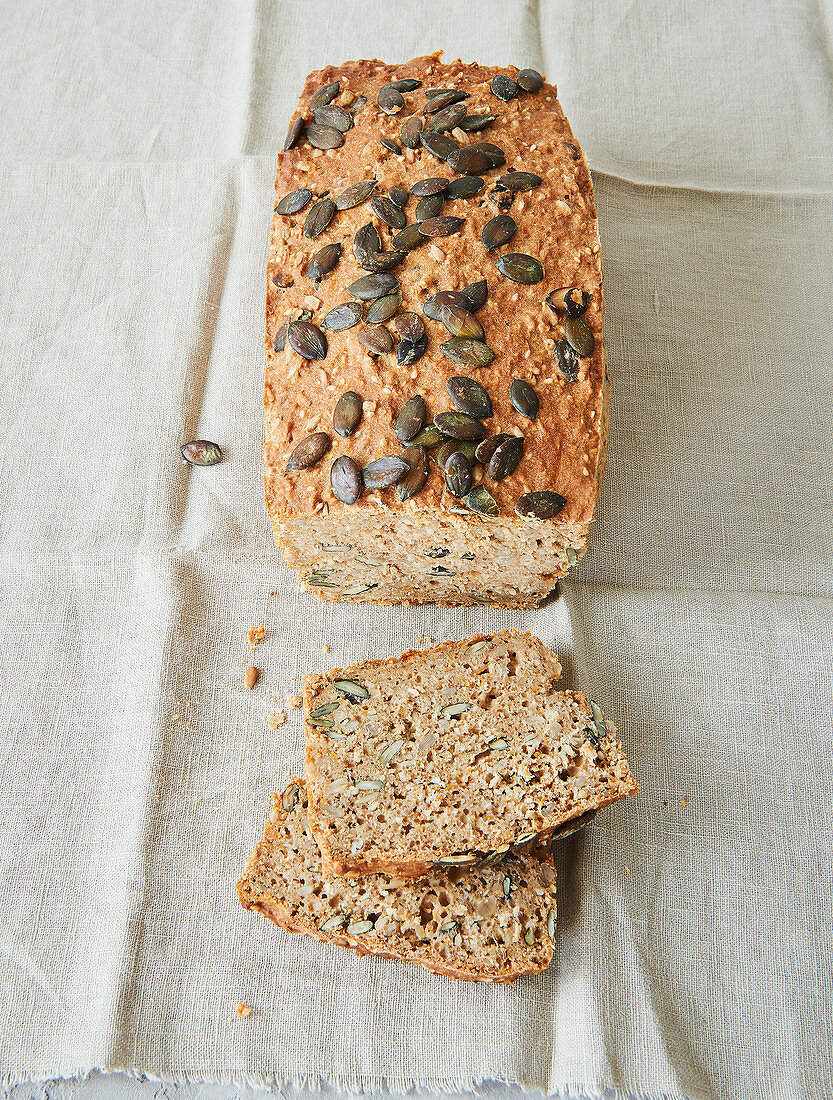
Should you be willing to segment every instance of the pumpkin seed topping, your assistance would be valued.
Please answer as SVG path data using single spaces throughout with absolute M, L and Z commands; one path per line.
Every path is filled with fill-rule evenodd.
M 347 289 L 355 298 L 362 300 L 374 300 L 390 293 L 399 287 L 399 280 L 388 272 L 378 272 L 361 277 L 349 285 Z
M 348 505 L 354 504 L 360 497 L 362 490 L 361 472 L 356 462 L 348 456 L 342 455 L 335 459 L 331 467 L 330 480 L 332 490 L 337 499 Z
M 490 86 L 493 94 L 504 101 L 509 101 L 518 94 L 519 88 L 518 84 L 506 74 L 498 73 L 493 79 Z
M 543 179 L 536 174 L 522 171 L 512 171 L 499 177 L 497 181 L 497 185 L 506 190 L 517 192 L 521 192 L 533 189 L 541 185 Z
M 283 147 L 283 151 L 287 151 L 294 146 L 304 130 L 305 124 L 302 116 L 296 116 L 290 121 Z
M 419 492 L 424 486 L 428 478 L 430 468 L 427 451 L 423 447 L 412 445 L 407 447 L 403 453 L 402 457 L 409 467 L 409 472 L 402 477 L 395 488 L 399 501 L 405 502 Z
M 462 453 L 458 451 L 451 455 L 444 469 L 445 483 L 448 490 L 455 498 L 462 499 L 470 491 L 472 484 L 472 466 L 468 458 Z
M 407 219 L 400 207 L 395 204 L 389 196 L 383 195 L 374 195 L 370 201 L 370 209 L 385 224 L 396 230 L 402 230 L 407 224 Z
M 477 444 L 475 455 L 477 461 L 483 464 L 488 464 L 492 456 L 499 446 L 506 440 L 513 437 L 506 433 L 499 433 L 488 437 Z
M 358 182 L 349 186 L 334 198 L 334 204 L 338 210 L 343 210 L 351 208 L 366 200 L 376 187 L 377 183 L 376 179 L 371 179 Z
M 466 496 L 464 501 L 468 508 L 477 514 L 492 518 L 497 517 L 500 513 L 499 507 L 494 499 L 488 491 L 481 486 L 477 486 Z
M 577 380 L 581 364 L 577 354 L 565 338 L 556 342 L 554 349 L 554 360 L 558 368 L 561 372 L 569 381 L 574 382 Z
M 328 227 L 336 212 L 335 203 L 328 197 L 324 197 L 315 203 L 310 209 L 305 220 L 303 231 L 305 238 L 313 239 L 320 235 Z
M 380 489 L 387 488 L 395 484 L 409 469 L 407 463 L 397 456 L 391 455 L 386 455 L 372 461 L 363 469 L 362 474 L 365 487 L 369 489 Z
M 326 150 L 338 148 L 344 144 L 344 134 L 333 127 L 313 123 L 306 127 L 305 135 L 308 142 L 316 148 Z
M 462 176 L 452 181 L 445 190 L 445 196 L 448 201 L 470 198 L 480 193 L 486 184 L 482 176 L 474 175 L 469 176 Z
M 374 356 L 385 354 L 393 349 L 394 343 L 391 333 L 381 324 L 368 324 L 358 335 L 359 342 Z
M 332 331 L 343 331 L 356 325 L 362 318 L 363 313 L 361 303 L 349 301 L 335 307 L 326 314 L 322 321 L 322 326 Z
M 377 96 L 377 103 L 381 110 L 388 114 L 397 114 L 405 107 L 405 101 L 403 95 L 396 88 L 389 84 L 383 87 L 379 92 Z
M 528 93 L 537 93 L 543 86 L 544 81 L 542 75 L 537 70 L 530 68 L 526 68 L 518 72 L 515 79 L 520 89 Z
M 522 415 L 532 420 L 536 419 L 539 409 L 539 399 L 533 387 L 523 379 L 514 379 L 510 385 L 509 395 L 512 406 Z
M 324 246 L 315 253 L 309 262 L 306 273 L 307 277 L 314 281 L 318 281 L 331 272 L 338 262 L 341 252 L 341 243 L 332 243 Z
M 522 438 L 509 434 L 496 448 L 490 458 L 488 468 L 488 475 L 492 480 L 500 481 L 512 474 L 519 464 L 523 454 L 524 442 Z
M 502 214 L 491 219 L 483 228 L 481 238 L 486 251 L 490 251 L 505 244 L 514 237 L 517 230 L 516 222 L 508 215 Z
M 370 698 L 370 694 L 367 688 L 359 682 L 351 680 L 336 680 L 333 684 L 334 688 L 351 701 L 356 702 Z
M 180 448 L 181 455 L 187 464 L 199 466 L 211 466 L 220 462 L 222 458 L 222 452 L 217 444 L 207 440 L 198 439 L 183 444 Z
M 427 408 L 424 398 L 418 394 L 412 397 L 403 405 L 398 414 L 394 426 L 394 433 L 400 442 L 407 443 L 417 435 L 425 425 L 428 415 Z
M 288 326 L 288 341 L 290 345 L 299 355 L 308 360 L 318 360 L 326 357 L 328 347 L 326 338 L 321 330 L 310 321 L 291 321 Z
M 516 253 L 502 255 L 496 262 L 496 266 L 503 276 L 515 282 L 523 284 L 533 284 L 542 281 L 544 277 L 543 267 L 538 259 L 524 254 Z
M 493 408 L 490 396 L 484 387 L 474 379 L 467 376 L 453 376 L 446 381 L 446 388 L 449 396 L 456 406 L 463 412 L 480 419 L 492 417 Z
M 309 103 L 310 110 L 313 111 L 317 108 L 327 105 L 339 94 L 340 88 L 340 81 L 335 81 L 323 86 L 314 94 Z
M 312 192 L 306 188 L 299 188 L 285 195 L 277 204 L 275 208 L 276 212 L 283 216 L 290 216 L 299 212 L 304 209 L 312 198 Z
M 349 436 L 356 430 L 362 418 L 362 397 L 354 391 L 347 391 L 338 399 L 333 412 L 333 428 L 340 436 L 345 437 Z
M 527 493 L 521 496 L 516 503 L 514 512 L 523 518 L 538 520 L 546 520 L 559 514 L 566 502 L 566 498 L 553 491 L 545 490 Z
M 415 341 L 402 339 L 397 348 L 397 362 L 401 365 L 410 365 L 418 361 L 425 353 L 428 347 L 428 336 L 424 334 Z
M 579 356 L 584 357 L 592 356 L 595 346 L 595 340 L 592 330 L 586 320 L 582 316 L 576 317 L 569 316 L 564 323 L 564 331 L 566 339 Z
M 440 350 L 449 358 L 459 363 L 474 367 L 486 367 L 495 359 L 494 353 L 481 341 L 466 337 L 454 337 L 440 345 Z
M 446 435 L 453 439 L 468 441 L 475 441 L 485 438 L 487 430 L 480 420 L 464 412 L 457 411 L 440 412 L 434 419 L 435 426 Z
M 444 134 L 426 133 L 421 131 L 418 138 L 425 149 L 439 160 L 448 161 L 451 155 L 461 148 L 458 144 Z
M 313 110 L 313 116 L 317 124 L 337 130 L 343 134 L 347 133 L 353 125 L 353 117 L 350 112 L 341 107 L 333 105 L 327 105 Z

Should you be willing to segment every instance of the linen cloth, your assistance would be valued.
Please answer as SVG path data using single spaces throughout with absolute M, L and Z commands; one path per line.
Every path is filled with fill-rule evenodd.
M 682 13 L 662 4 L 480 2 L 154 2 L 137 6 L 63 2 L 2 8 L 0 375 L 0 675 L 0 821 L 0 1067 L 6 1083 L 114 1068 L 178 1079 L 444 1091 L 495 1081 L 571 1096 L 828 1098 L 833 1090 L 829 1020 L 831 997 L 831 579 L 833 338 L 829 318 L 833 96 L 829 5 L 704 3 Z M 337 607 L 300 592 L 271 544 L 260 483 L 263 296 L 275 160 L 305 72 L 352 56 L 404 59 L 443 47 L 449 57 L 537 66 L 553 80 L 594 172 L 606 274 L 606 331 L 613 388 L 610 460 L 588 554 L 551 604 L 535 614 L 488 609 Z M 559 920 L 553 968 L 508 987 L 467 984 L 290 936 L 239 909 L 233 886 L 268 814 L 269 796 L 302 761 L 300 717 L 267 727 L 304 671 L 402 651 L 424 634 L 439 640 L 511 626 L 532 630 L 560 652 L 567 686 L 587 690 L 617 723 L 641 791 L 558 848 Z M 195 435 L 217 440 L 227 457 L 214 469 L 183 468 L 177 446 Z M 269 633 L 253 659 L 244 635 L 262 621 Z M 241 691 L 244 667 L 264 668 L 256 691 Z

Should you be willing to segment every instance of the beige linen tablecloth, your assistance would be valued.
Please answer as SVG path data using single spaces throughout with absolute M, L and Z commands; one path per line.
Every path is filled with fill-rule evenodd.
M 833 639 L 831 493 L 833 67 L 830 4 L 605 2 L 275 0 L 21 3 L 0 8 L 0 348 L 0 754 L 0 1066 L 6 1082 L 116 1068 L 181 1079 L 452 1090 L 492 1080 L 573 1096 L 829 1098 L 831 1094 L 831 651 Z M 439 48 L 468 60 L 536 65 L 554 81 L 594 171 L 607 284 L 606 330 L 614 395 L 609 467 L 588 554 L 553 604 L 536 614 L 487 609 L 336 607 L 299 592 L 271 544 L 260 487 L 263 274 L 276 156 L 304 74 L 326 63 L 365 55 L 397 60 Z M 424 634 L 440 640 L 510 626 L 533 630 L 561 653 L 567 685 L 588 689 L 617 723 L 642 791 L 559 848 L 559 937 L 551 970 L 506 988 L 460 983 L 290 936 L 239 910 L 233 885 L 267 815 L 270 794 L 303 759 L 298 712 L 275 731 L 266 723 L 307 670 L 400 652 Z M 177 446 L 196 435 L 217 439 L 228 457 L 209 471 L 182 467 Z M 248 626 L 266 624 L 258 689 L 241 691 Z

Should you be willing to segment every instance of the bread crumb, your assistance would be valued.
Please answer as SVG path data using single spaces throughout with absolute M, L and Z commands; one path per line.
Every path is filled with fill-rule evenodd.
M 253 648 L 263 640 L 266 633 L 264 624 L 260 624 L 260 625 L 250 628 L 247 635 L 248 642 Z
M 269 715 L 268 720 L 269 729 L 275 730 L 287 722 L 287 715 L 283 710 Z
M 328 653 L 331 651 L 331 647 L 326 643 L 321 646 L 323 647 L 322 648 L 323 652 Z
M 681 800 L 680 805 L 684 807 L 687 805 L 688 799 L 689 798 L 685 797 Z
M 631 872 L 629 867 L 625 865 L 624 869 L 625 873 L 627 873 L 629 876 Z
M 269 596 L 271 597 L 275 597 L 277 594 L 277 592 L 275 591 L 270 591 Z
M 236 1016 L 243 1018 L 248 1017 L 252 1011 L 252 1006 L 245 1004 L 241 1003 L 236 1006 Z
M 245 688 L 249 690 L 253 689 L 260 675 L 260 670 L 253 666 L 251 666 L 246 669 L 244 680 Z
M 303 702 L 303 698 L 300 694 L 296 694 L 288 697 L 288 703 L 292 708 L 298 709 L 302 706 Z

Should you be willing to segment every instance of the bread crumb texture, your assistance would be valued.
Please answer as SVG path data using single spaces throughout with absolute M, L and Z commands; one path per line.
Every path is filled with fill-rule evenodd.
M 266 632 L 264 624 L 260 624 L 249 629 L 247 637 L 249 643 L 253 648 L 265 639 Z

